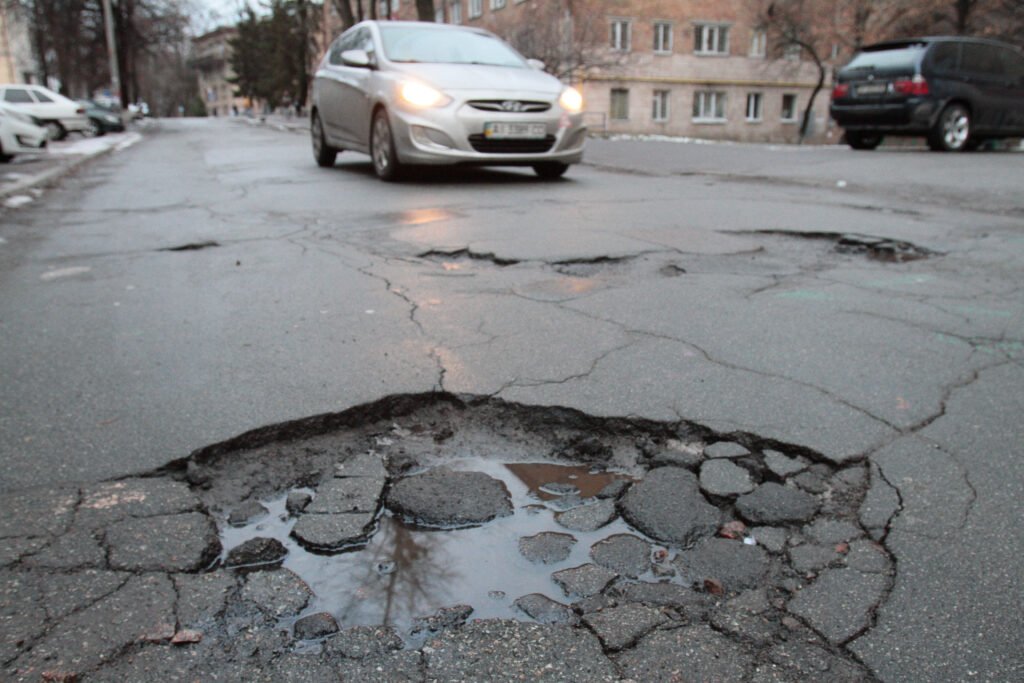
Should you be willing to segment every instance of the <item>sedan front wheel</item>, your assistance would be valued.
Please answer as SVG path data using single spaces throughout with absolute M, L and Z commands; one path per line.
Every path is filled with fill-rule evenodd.
M 339 150 L 328 145 L 323 130 L 323 128 L 319 113 L 313 112 L 311 123 L 311 137 L 313 153 L 315 159 L 318 166 L 326 168 L 333 167 Z
M 371 155 L 375 173 L 381 180 L 389 182 L 400 179 L 403 169 L 397 157 L 392 130 L 386 110 L 382 108 L 377 110 L 374 115 L 371 132 Z

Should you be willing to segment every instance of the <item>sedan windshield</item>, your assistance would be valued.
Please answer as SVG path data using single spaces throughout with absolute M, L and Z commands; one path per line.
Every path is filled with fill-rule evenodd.
M 526 64 L 518 54 L 498 39 L 484 34 L 468 31 L 414 27 L 382 26 L 380 30 L 385 56 L 393 62 L 449 63 L 458 64 L 478 64 L 526 68 Z

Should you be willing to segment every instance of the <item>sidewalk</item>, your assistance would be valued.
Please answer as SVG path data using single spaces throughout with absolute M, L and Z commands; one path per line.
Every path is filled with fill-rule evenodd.
M 75 134 L 63 141 L 49 143 L 47 152 L 36 155 L 18 155 L 8 164 L 0 166 L 0 201 L 5 208 L 17 208 L 30 203 L 40 196 L 44 189 L 91 159 L 128 148 L 141 140 L 143 136 L 138 130 L 108 135 L 94 138 L 83 138 Z
M 245 123 L 256 126 L 265 126 L 276 129 L 281 131 L 305 134 L 309 133 L 309 119 L 307 115 L 299 116 L 292 115 L 288 116 L 277 114 L 272 114 L 264 116 L 242 116 L 234 117 L 230 120 L 237 122 Z

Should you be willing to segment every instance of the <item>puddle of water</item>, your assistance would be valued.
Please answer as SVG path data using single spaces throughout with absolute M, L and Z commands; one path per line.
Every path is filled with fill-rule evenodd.
M 392 625 L 411 643 L 417 640 L 409 635 L 413 620 L 454 604 L 468 604 L 475 608 L 471 618 L 527 618 L 512 605 L 517 598 L 530 593 L 540 593 L 562 603 L 570 602 L 550 577 L 553 572 L 590 562 L 589 551 L 593 544 L 616 533 L 640 534 L 620 519 L 592 533 L 572 532 L 562 527 L 553 519 L 561 496 L 551 492 L 576 487 L 583 498 L 592 497 L 613 479 L 630 478 L 622 473 L 594 471 L 585 466 L 568 466 L 551 463 L 504 463 L 473 457 L 448 462 L 453 469 L 483 472 L 504 482 L 511 494 L 515 514 L 475 528 L 452 530 L 421 530 L 383 513 L 378 530 L 363 550 L 332 555 L 315 554 L 304 549 L 289 534 L 296 520 L 285 513 L 285 495 L 263 502 L 271 512 L 244 527 L 234 528 L 222 522 L 221 534 L 225 552 L 256 535 L 277 538 L 289 550 L 283 566 L 301 577 L 316 595 L 302 615 L 329 611 L 343 628 L 358 625 Z M 519 554 L 519 538 L 546 531 L 572 534 L 578 541 L 565 561 L 552 564 L 534 564 Z

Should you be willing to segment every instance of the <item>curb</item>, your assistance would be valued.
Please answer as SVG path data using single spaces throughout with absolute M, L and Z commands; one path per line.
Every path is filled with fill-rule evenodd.
M 13 195 L 23 193 L 37 186 L 52 184 L 73 172 L 85 163 L 113 152 L 117 146 L 113 145 L 89 154 L 79 156 L 66 163 L 47 170 L 41 173 L 19 181 L 6 188 L 0 189 L 0 201 L 4 200 Z

